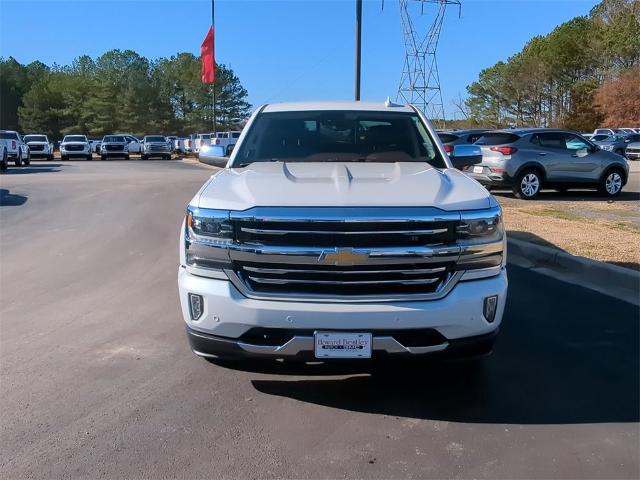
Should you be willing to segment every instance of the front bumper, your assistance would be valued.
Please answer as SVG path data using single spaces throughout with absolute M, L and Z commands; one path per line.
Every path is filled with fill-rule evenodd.
M 192 348 L 197 354 L 214 357 L 239 356 L 252 356 L 278 358 L 291 357 L 309 357 L 313 355 L 313 332 L 317 330 L 369 332 L 374 334 L 374 357 L 379 354 L 403 355 L 442 354 L 455 350 L 454 346 L 466 339 L 478 337 L 481 345 L 498 331 L 504 310 L 508 283 L 505 268 L 498 276 L 477 280 L 459 282 L 447 296 L 438 300 L 367 303 L 344 303 L 261 300 L 244 297 L 228 280 L 207 278 L 194 275 L 180 267 L 178 277 L 181 306 Z M 424 332 L 427 328 L 441 337 L 439 341 L 410 346 L 395 339 L 392 332 Z M 282 345 L 266 345 L 245 339 L 255 328 L 291 334 Z M 199 321 L 192 321 L 189 312 L 188 293 L 203 295 L 204 309 Z M 483 298 L 498 294 L 498 308 L 493 322 L 488 322 L 483 315 Z

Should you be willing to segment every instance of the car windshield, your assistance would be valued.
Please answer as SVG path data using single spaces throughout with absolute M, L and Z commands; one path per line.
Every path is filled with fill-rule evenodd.
M 0 132 L 0 139 L 9 139 L 16 140 L 19 138 L 18 137 L 17 133 L 13 132 Z
M 599 142 L 600 141 L 607 141 L 613 138 L 611 135 L 601 134 L 597 134 L 599 135 L 595 135 L 590 139 L 593 141 Z
M 23 138 L 25 142 L 46 142 L 47 140 L 46 136 L 42 135 L 27 135 Z
M 148 136 L 144 138 L 146 142 L 161 142 L 165 143 L 167 141 L 165 137 L 161 136 Z
M 105 136 L 103 139 L 103 143 L 126 143 L 124 137 L 122 136 Z
M 444 168 L 446 164 L 420 117 L 414 113 L 363 111 L 297 111 L 264 113 L 256 117 L 242 144 L 233 166 L 239 167 L 255 162 L 283 161 L 292 162 L 429 162 L 433 167 Z
M 86 142 L 87 140 L 85 136 L 81 135 L 70 135 L 64 137 L 63 142 Z

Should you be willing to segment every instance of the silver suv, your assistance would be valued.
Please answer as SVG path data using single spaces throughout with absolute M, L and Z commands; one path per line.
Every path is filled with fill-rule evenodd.
M 629 170 L 628 164 L 624 158 L 612 152 L 602 150 L 596 145 L 575 132 L 569 130 L 533 128 L 487 132 L 474 144 L 481 147 L 483 158 L 480 164 L 467 167 L 464 172 L 488 187 L 511 187 L 516 197 L 524 199 L 534 199 L 542 188 L 552 188 L 562 191 L 572 188 L 596 188 L 604 195 L 612 197 L 618 195 L 627 181 Z

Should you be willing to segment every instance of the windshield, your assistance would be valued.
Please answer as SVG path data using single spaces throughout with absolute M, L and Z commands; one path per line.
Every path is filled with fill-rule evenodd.
M 233 165 L 239 167 L 255 162 L 281 161 L 294 162 L 382 162 L 386 163 L 403 162 L 429 162 L 433 167 L 444 168 L 446 164 L 429 133 L 417 114 L 413 113 L 364 111 L 297 111 L 266 113 L 258 115 L 247 133 Z
M 166 143 L 166 138 L 162 136 L 148 136 L 146 137 L 145 138 L 145 142 L 161 142 Z
M 17 133 L 13 132 L 0 132 L 0 139 L 9 139 L 16 140 L 19 138 L 18 137 Z
M 597 141 L 595 142 L 601 141 L 605 141 L 613 138 L 612 136 L 604 134 L 597 134 L 599 135 L 595 135 L 590 139 L 593 141 Z
M 47 142 L 47 140 L 46 136 L 42 135 L 27 135 L 23 138 L 25 142 Z
M 70 135 L 64 137 L 63 142 L 85 142 L 87 141 L 85 136 L 81 135 Z
M 105 136 L 103 139 L 102 143 L 126 143 L 125 138 L 122 136 Z

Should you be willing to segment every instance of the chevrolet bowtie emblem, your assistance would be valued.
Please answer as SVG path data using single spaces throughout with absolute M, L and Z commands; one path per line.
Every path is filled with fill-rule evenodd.
M 350 248 L 337 248 L 333 250 L 324 250 L 318 258 L 318 262 L 326 265 L 345 266 L 349 266 L 365 262 L 369 258 L 369 254 L 367 252 L 359 253 L 354 252 L 354 250 Z

